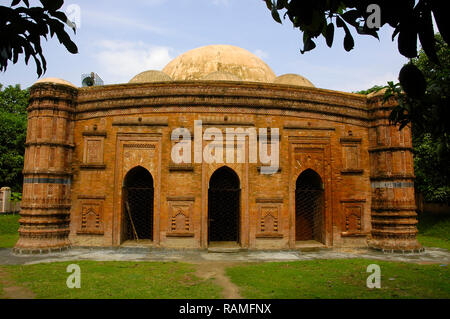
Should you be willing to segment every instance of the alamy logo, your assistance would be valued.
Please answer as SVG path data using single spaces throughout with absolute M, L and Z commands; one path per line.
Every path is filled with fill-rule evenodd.
M 381 269 L 379 265 L 376 264 L 372 264 L 367 267 L 366 272 L 368 272 L 372 273 L 372 274 L 368 276 L 366 283 L 367 287 L 371 289 L 376 288 L 381 288 Z
M 211 127 L 207 128 L 203 131 L 202 121 L 197 119 L 194 123 L 194 137 L 193 156 L 194 163 L 245 163 L 247 159 L 249 163 L 257 163 L 259 154 L 259 162 L 264 165 L 261 168 L 261 174 L 273 174 L 277 172 L 279 168 L 279 128 L 270 128 L 270 137 L 267 128 L 259 128 L 258 135 L 256 128 L 225 128 L 225 138 L 222 130 L 215 127 Z M 172 131 L 171 138 L 176 144 L 172 147 L 171 156 L 173 162 L 177 164 L 186 163 L 192 163 L 192 139 L 190 131 L 186 128 L 178 128 Z M 248 140 L 248 154 L 245 145 Z M 204 141 L 210 141 L 204 146 Z
M 381 9 L 379 5 L 375 4 L 370 4 L 367 8 L 367 13 L 371 13 L 367 18 L 366 24 L 367 23 L 367 28 L 380 28 L 381 26 Z
M 66 272 L 71 273 L 68 277 L 66 281 L 66 284 L 69 289 L 77 288 L 81 288 L 81 270 L 79 265 L 75 264 L 71 264 L 67 266 L 66 271 Z
M 75 4 L 69 4 L 65 10 L 65 11 L 67 18 L 67 24 L 71 27 L 75 27 L 73 28 L 80 29 L 81 27 L 81 9 L 79 5 Z

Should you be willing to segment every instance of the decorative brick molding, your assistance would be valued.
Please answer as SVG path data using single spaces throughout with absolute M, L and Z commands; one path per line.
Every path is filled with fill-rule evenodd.
M 145 118 L 140 117 L 136 118 L 124 118 L 113 121 L 112 125 L 115 126 L 168 126 L 168 120 L 166 117 L 162 118 Z
M 170 164 L 169 167 L 169 171 L 172 172 L 194 172 L 194 166 L 191 164 Z
M 284 129 L 303 130 L 310 130 L 329 131 L 335 131 L 335 127 L 327 126 L 318 126 L 306 125 L 305 123 L 301 122 L 286 122 L 283 127 Z

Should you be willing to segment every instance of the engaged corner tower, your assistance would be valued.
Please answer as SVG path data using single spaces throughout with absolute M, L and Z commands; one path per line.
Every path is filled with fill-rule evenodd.
M 369 134 L 370 176 L 372 196 L 371 203 L 371 211 L 372 237 L 369 242 L 369 247 L 386 252 L 420 252 L 424 250 L 417 240 L 417 218 L 414 191 L 414 173 L 411 129 L 408 125 L 401 130 L 396 126 L 389 123 L 389 115 L 397 102 L 393 100 L 383 103 L 383 92 L 368 95 L 369 115 L 371 119 Z
M 68 238 L 69 230 L 71 201 L 70 197 L 72 172 L 72 154 L 74 147 L 73 135 L 75 102 L 78 90 L 72 83 L 63 80 L 52 78 L 38 80 L 30 89 L 30 100 L 28 108 L 28 125 L 25 149 L 23 196 L 20 216 L 19 239 L 14 248 L 14 253 L 41 253 L 64 250 L 71 246 Z

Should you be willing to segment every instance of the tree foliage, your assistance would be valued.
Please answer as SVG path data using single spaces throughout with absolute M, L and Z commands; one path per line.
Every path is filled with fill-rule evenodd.
M 27 115 L 26 108 L 28 104 L 29 94 L 28 90 L 21 90 L 20 85 L 4 87 L 0 83 L 0 186 L 10 186 L 13 192 L 21 192 L 23 181 L 22 171 L 24 163 L 24 157 L 27 126 Z
M 402 127 L 412 122 L 416 131 L 421 134 L 426 133 L 431 133 L 432 137 L 436 139 L 450 135 L 448 120 L 450 113 L 450 52 L 449 45 L 443 41 L 441 35 L 436 34 L 437 48 L 437 54 L 441 63 L 438 64 L 430 60 L 423 50 L 421 50 L 419 56 L 406 65 L 415 67 L 423 73 L 426 80 L 426 86 L 424 94 L 419 96 L 412 94 L 403 94 L 404 86 L 400 83 L 389 83 L 389 88 L 387 95 L 395 94 L 399 102 L 399 106 L 395 108 L 390 117 L 392 122 L 401 124 Z
M 378 32 L 381 27 L 388 25 L 393 28 L 392 41 L 397 37 L 398 51 L 407 58 L 414 58 L 418 56 L 417 38 L 431 63 L 439 64 L 434 35 L 433 15 L 444 42 L 450 43 L 450 25 L 449 20 L 446 16 L 445 1 L 439 0 L 398 0 L 394 1 L 388 0 L 264 0 L 275 21 L 282 23 L 279 12 L 284 12 L 284 18 L 288 17 L 294 27 L 299 29 L 303 34 L 303 47 L 301 53 L 313 50 L 316 46 L 315 39 L 323 37 L 329 47 L 333 45 L 335 30 L 342 29 L 345 33 L 343 44 L 346 51 L 352 50 L 355 44 L 351 30 L 352 29 L 361 35 L 368 35 L 379 39 Z M 425 82 L 423 74 L 413 66 L 405 66 L 400 73 L 400 82 L 404 90 L 408 94 L 416 96 L 423 96 L 425 89 Z M 374 6 L 379 9 L 380 16 L 379 27 L 372 20 L 375 11 Z
M 374 86 L 366 90 L 362 90 L 354 92 L 352 93 L 362 94 L 367 95 L 371 93 L 380 91 L 381 89 L 385 88 L 385 86 L 379 85 L 374 85 Z
M 64 5 L 64 0 L 39 0 L 42 6 L 38 6 L 30 7 L 29 0 L 13 0 L 10 6 L 0 6 L 0 71 L 6 71 L 9 60 L 15 64 L 19 61 L 19 56 L 24 55 L 24 60 L 27 65 L 31 57 L 35 60 L 37 76 L 40 76 L 45 73 L 47 64 L 41 46 L 41 39 L 56 36 L 61 44 L 62 43 L 70 53 L 74 54 L 78 52 L 77 46 L 71 39 L 65 28 L 66 24 L 75 31 L 75 25 L 68 20 L 66 14 L 58 10 Z M 26 6 L 19 6 L 23 2 Z
M 437 64 L 429 59 L 424 50 L 421 50 L 417 58 L 411 60 L 411 64 L 418 68 L 424 75 L 426 82 L 426 89 L 423 96 L 412 96 L 404 93 L 400 83 L 389 82 L 388 89 L 385 94 L 386 99 L 395 95 L 398 100 L 398 105 L 392 112 L 390 118 L 391 122 L 398 123 L 403 127 L 412 122 L 413 143 L 415 156 L 414 162 L 417 188 L 424 194 L 424 200 L 431 201 L 450 202 L 450 127 L 448 123 L 450 116 L 450 47 L 443 39 L 440 34 L 436 34 L 436 50 L 440 63 Z
M 415 175 L 415 188 L 424 195 L 424 200 L 430 202 L 444 202 L 450 205 L 450 167 L 449 162 L 450 158 L 449 154 L 443 154 L 439 149 L 441 142 L 433 139 L 430 133 L 419 134 L 413 130 L 414 163 Z

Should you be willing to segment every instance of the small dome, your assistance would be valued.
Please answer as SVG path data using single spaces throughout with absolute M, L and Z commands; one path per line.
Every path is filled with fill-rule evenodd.
M 384 96 L 386 91 L 387 91 L 387 88 L 383 88 L 377 91 L 374 91 L 368 94 L 367 95 L 368 98 L 371 98 L 377 96 Z
M 133 77 L 129 82 L 130 83 L 140 83 L 155 82 L 172 81 L 171 77 L 165 73 L 160 71 L 154 70 L 149 70 L 140 73 Z
M 33 85 L 40 83 L 47 83 L 60 84 L 69 86 L 73 87 L 77 87 L 75 85 L 68 81 L 58 78 L 44 78 L 36 81 Z
M 228 72 L 218 71 L 216 71 L 209 74 L 202 78 L 202 80 L 221 81 L 242 81 L 238 76 Z
M 304 77 L 297 74 L 283 74 L 285 75 L 278 76 L 274 81 L 274 83 L 292 85 L 308 87 L 315 87 L 309 80 Z
M 227 45 L 211 45 L 191 50 L 177 57 L 168 64 L 162 71 L 175 80 L 199 80 L 203 79 L 210 74 L 218 71 L 232 74 L 243 81 L 264 82 L 272 82 L 276 76 L 269 66 L 257 56 L 246 50 L 235 46 Z

